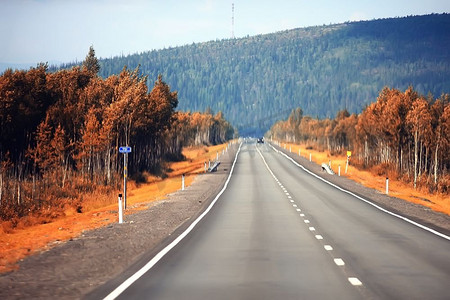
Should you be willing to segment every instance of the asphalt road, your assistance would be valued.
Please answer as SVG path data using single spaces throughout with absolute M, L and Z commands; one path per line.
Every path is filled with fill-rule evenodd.
M 187 236 L 153 266 L 119 295 L 120 299 L 449 299 L 450 269 L 450 241 L 387 214 L 362 201 L 331 186 L 305 172 L 265 144 L 248 143 L 243 145 L 227 188 L 210 211 Z

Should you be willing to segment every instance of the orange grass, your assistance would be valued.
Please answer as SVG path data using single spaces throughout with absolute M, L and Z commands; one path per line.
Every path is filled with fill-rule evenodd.
M 83 213 L 77 213 L 73 208 L 65 210 L 65 216 L 46 224 L 40 224 L 27 227 L 27 223 L 36 224 L 39 220 L 32 220 L 32 216 L 20 220 L 21 226 L 12 229 L 10 222 L 4 222 L 0 224 L 0 273 L 10 271 L 18 268 L 17 262 L 28 255 L 41 251 L 45 251 L 62 242 L 75 238 L 85 231 L 101 227 L 118 221 L 118 212 L 117 195 L 120 191 L 116 193 L 108 195 L 97 193 L 92 193 L 84 196 L 83 205 Z M 167 195 L 181 189 L 181 174 L 186 174 L 185 181 L 185 187 L 191 185 L 198 173 L 204 172 L 204 162 L 215 160 L 217 151 L 219 154 L 219 161 L 223 151 L 226 147 L 226 144 L 208 147 L 204 146 L 187 148 L 182 151 L 187 161 L 171 163 L 169 177 L 163 180 L 153 176 L 148 176 L 148 183 L 137 185 L 131 180 L 128 185 L 127 206 L 126 215 L 146 208 L 154 201 L 162 199 Z
M 331 165 L 334 172 L 338 174 L 339 164 L 341 167 L 341 175 L 360 183 L 365 186 L 376 190 L 381 193 L 385 193 L 386 185 L 386 178 L 383 176 L 378 176 L 368 171 L 360 170 L 353 166 L 350 161 L 347 173 L 345 175 L 346 156 L 331 156 L 328 152 L 318 151 L 311 149 L 306 149 L 306 144 L 299 145 L 287 143 L 283 143 L 280 145 L 284 148 L 285 144 L 287 150 L 291 149 L 293 153 L 299 154 L 298 153 L 299 148 L 302 156 L 308 159 L 311 152 L 312 161 L 318 164 L 326 163 L 328 164 L 331 160 Z M 435 194 L 431 194 L 425 191 L 415 189 L 409 185 L 400 181 L 394 180 L 391 178 L 389 181 L 389 195 L 414 203 L 428 207 L 435 211 L 444 213 L 450 215 L 450 200 L 447 195 Z

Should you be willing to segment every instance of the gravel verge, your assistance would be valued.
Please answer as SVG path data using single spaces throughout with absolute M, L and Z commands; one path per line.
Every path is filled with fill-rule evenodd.
M 148 209 L 130 215 L 126 215 L 124 224 L 114 223 L 102 228 L 85 232 L 80 236 L 43 252 L 28 257 L 19 263 L 19 269 L 11 272 L 0 275 L 0 299 L 61 299 L 100 298 L 95 294 L 95 289 L 129 270 L 130 266 L 155 254 L 189 226 L 192 221 L 205 210 L 222 188 L 229 174 L 238 146 L 234 144 L 224 155 L 219 158 L 221 162 L 216 172 L 197 175 L 192 184 L 184 190 L 168 195 L 166 199 L 151 203 Z

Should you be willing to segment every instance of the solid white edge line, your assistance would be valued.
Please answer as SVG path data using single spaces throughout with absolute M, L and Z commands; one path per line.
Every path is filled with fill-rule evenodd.
M 121 284 L 108 295 L 103 299 L 108 300 L 114 299 L 117 297 L 142 276 L 148 271 L 160 260 L 173 248 L 192 231 L 195 226 L 199 223 L 212 208 L 219 198 L 223 193 L 226 189 L 231 178 L 242 144 L 241 143 L 235 156 L 235 158 L 228 177 L 221 191 L 217 195 L 208 207 L 187 229 L 171 243 L 168 245 L 151 259 L 148 263 Z
M 398 218 L 409 223 L 429 232 L 434 234 L 445 239 L 450 240 L 450 236 L 444 234 L 433 229 L 416 222 L 398 214 L 392 212 L 388 210 L 383 208 L 376 204 L 357 195 L 352 192 L 342 188 L 313 173 L 298 163 L 290 157 L 283 152 L 279 151 L 269 144 L 272 149 L 284 156 L 293 163 L 300 168 L 311 175 L 336 188 L 337 189 L 350 195 L 382 211 L 383 212 Z

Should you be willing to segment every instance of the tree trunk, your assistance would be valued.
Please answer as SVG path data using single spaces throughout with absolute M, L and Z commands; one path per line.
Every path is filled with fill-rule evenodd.
M 106 160 L 105 164 L 106 162 L 107 173 L 106 171 L 107 177 L 107 185 L 110 185 L 111 181 L 111 153 L 110 146 L 107 147 Z
M 421 141 L 420 146 L 419 162 L 418 171 L 418 177 L 420 178 L 422 174 L 422 164 L 423 148 L 423 144 Z
M 67 176 L 68 165 L 69 157 L 67 156 L 64 162 L 63 170 L 62 187 L 63 189 L 65 185 L 65 183 Z
M 3 187 L 3 174 L 4 173 L 0 172 L 0 206 L 2 203 Z
M 434 173 L 434 183 L 437 184 L 437 178 L 438 162 L 438 152 L 440 137 L 439 135 L 438 142 L 436 144 L 435 157 L 434 166 L 435 164 Z

